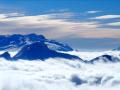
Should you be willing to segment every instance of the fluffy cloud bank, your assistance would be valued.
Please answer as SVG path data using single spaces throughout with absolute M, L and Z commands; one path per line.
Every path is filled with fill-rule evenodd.
M 101 63 L 89 64 L 82 63 L 81 61 L 74 60 L 70 60 L 55 58 L 57 59 L 49 59 L 45 61 L 39 61 L 41 60 L 35 61 L 29 61 L 25 60 L 15 61 L 7 61 L 3 59 L 0 59 L 0 90 L 57 90 L 55 89 L 60 90 L 119 90 L 120 86 L 120 76 L 119 69 L 120 63 Z M 83 56 L 81 57 L 88 58 L 89 56 L 89 59 L 97 56 L 105 52 L 71 52 L 69 53 L 73 53 L 76 55 Z M 12 52 L 11 52 L 11 53 L 15 54 Z M 120 52 L 118 53 L 119 55 L 120 53 Z

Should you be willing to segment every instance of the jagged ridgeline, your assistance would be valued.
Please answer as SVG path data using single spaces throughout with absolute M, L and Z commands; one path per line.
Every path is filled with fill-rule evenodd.
M 0 35 L 0 50 L 14 49 L 18 49 L 24 46 L 25 45 L 30 44 L 36 42 L 44 42 L 47 46 L 49 49 L 59 51 L 72 51 L 73 49 L 69 46 L 66 44 L 61 43 L 54 40 L 50 40 L 46 38 L 42 35 L 32 34 L 23 35 L 19 34 L 14 34 L 12 35 Z
M 6 52 L 0 55 L 1 58 L 4 58 L 8 60 L 17 60 L 21 59 L 28 60 L 34 60 L 39 59 L 44 60 L 50 58 L 57 58 L 74 59 L 79 59 L 80 61 L 80 58 L 74 55 L 67 54 L 59 52 L 57 51 L 72 51 L 73 49 L 69 46 L 65 44 L 60 43 L 54 40 L 50 40 L 46 39 L 43 35 L 30 34 L 26 35 L 15 34 L 13 35 L 1 35 L 0 38 L 0 50 L 7 50 L 8 52 Z M 13 49 L 20 49 L 18 53 L 12 57 L 11 56 L 9 53 L 10 52 L 8 51 Z

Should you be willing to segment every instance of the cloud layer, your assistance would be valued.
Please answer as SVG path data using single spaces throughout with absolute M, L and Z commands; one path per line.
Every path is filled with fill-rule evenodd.
M 45 61 L 39 61 L 41 60 L 35 61 L 20 60 L 18 61 L 7 61 L 1 58 L 0 61 L 0 90 L 57 90 L 102 90 L 119 90 L 120 86 L 120 76 L 119 69 L 120 63 L 103 63 L 97 62 L 94 64 L 86 64 L 76 60 L 70 60 L 55 58 L 57 59 L 49 59 Z M 93 58 L 97 56 L 105 53 L 106 54 L 108 52 L 70 52 L 76 55 L 82 56 L 82 58 Z M 115 55 L 116 55 L 115 51 L 114 54 Z M 117 53 L 120 54 L 120 52 Z
M 75 17 L 75 13 L 65 12 L 63 13 L 54 13 L 39 15 L 35 15 L 27 16 L 23 14 L 15 13 L 4 14 L 0 14 L 0 33 L 3 34 L 21 33 L 23 34 L 30 33 L 36 33 L 45 35 L 50 38 L 56 38 L 71 37 L 89 38 L 120 38 L 120 30 L 118 29 L 110 28 L 106 28 L 102 27 L 102 24 L 98 21 L 91 20 L 90 22 L 89 20 L 83 21 L 77 21 L 73 19 Z M 118 15 L 106 15 L 108 16 L 103 16 L 95 17 L 95 19 L 102 19 L 119 18 L 120 16 Z M 108 25 L 112 25 L 116 26 L 116 22 L 115 23 L 111 23 Z M 88 11 L 91 13 L 96 13 L 98 12 L 92 11 Z M 119 24 L 118 22 L 117 25 Z
M 120 15 L 105 15 L 101 16 L 98 16 L 94 18 L 91 19 L 109 19 L 120 18 Z
M 120 26 L 120 22 L 115 22 L 111 23 L 108 23 L 108 25 L 115 26 Z

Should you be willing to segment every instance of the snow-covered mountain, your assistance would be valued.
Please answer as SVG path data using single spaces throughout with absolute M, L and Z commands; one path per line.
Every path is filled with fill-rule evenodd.
M 117 57 L 110 55 L 101 55 L 103 56 L 99 56 L 87 62 L 92 63 L 100 63 L 98 62 L 105 63 L 111 63 L 120 62 L 120 59 Z
M 34 60 L 39 59 L 44 60 L 50 58 L 58 58 L 73 59 L 80 59 L 80 58 L 74 55 L 67 54 L 63 53 L 57 52 L 48 48 L 46 44 L 43 42 L 36 42 L 28 45 L 26 45 L 11 59 L 21 59 Z
M 113 49 L 113 51 L 120 51 L 120 47 Z
M 69 46 L 65 44 L 58 42 L 54 40 L 50 40 L 45 38 L 43 35 L 32 34 L 24 35 L 18 34 L 15 34 L 11 35 L 0 35 L 0 50 L 13 49 L 18 49 L 22 47 L 27 44 L 31 44 L 30 43 L 41 41 L 39 42 L 44 42 L 48 47 L 49 48 L 53 50 L 62 51 L 72 51 L 73 49 Z
M 70 50 L 74 50 L 68 46 L 55 41 L 46 39 L 44 36 L 40 35 L 32 34 L 28 34 L 30 35 L 18 35 L 4 36 L 0 36 L 0 49 L 3 51 L 0 51 L 0 90 L 57 90 L 109 90 L 119 90 L 120 88 L 120 51 L 113 50 L 109 51 L 93 52 L 88 52 L 72 51 Z M 19 50 L 13 51 L 7 49 L 13 49 L 15 48 L 19 48 Z M 70 52 L 65 52 L 68 51 Z
M 66 52 L 64 53 L 68 53 L 72 55 L 76 55 L 80 57 L 84 60 L 90 61 L 91 60 L 96 58 L 97 57 L 105 55 L 108 55 L 119 58 L 120 60 L 120 51 L 116 51 L 111 50 L 107 51 L 82 51 L 84 52 L 80 51 L 76 51 Z
M 3 58 L 7 60 L 10 60 L 11 58 L 10 54 L 8 52 L 4 52 L 4 53 L 0 55 L 0 58 Z

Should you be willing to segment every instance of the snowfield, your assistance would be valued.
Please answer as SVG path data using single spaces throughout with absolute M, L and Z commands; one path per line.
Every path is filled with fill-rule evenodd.
M 57 58 L 53 59 L 51 58 L 45 61 L 39 61 L 41 60 L 33 61 L 22 60 L 16 61 L 8 61 L 4 59 L 1 58 L 0 61 L 0 90 L 119 90 L 120 88 L 120 63 L 103 63 L 87 64 L 80 62 L 82 61 L 74 60 L 69 60 Z M 83 59 L 88 60 L 92 59 L 98 56 L 105 54 L 113 55 L 119 57 L 120 52 L 115 51 L 95 52 L 78 52 L 72 51 L 74 52 L 68 52 L 68 53 L 79 56 Z M 16 53 L 14 52 L 9 52 L 13 55 Z

